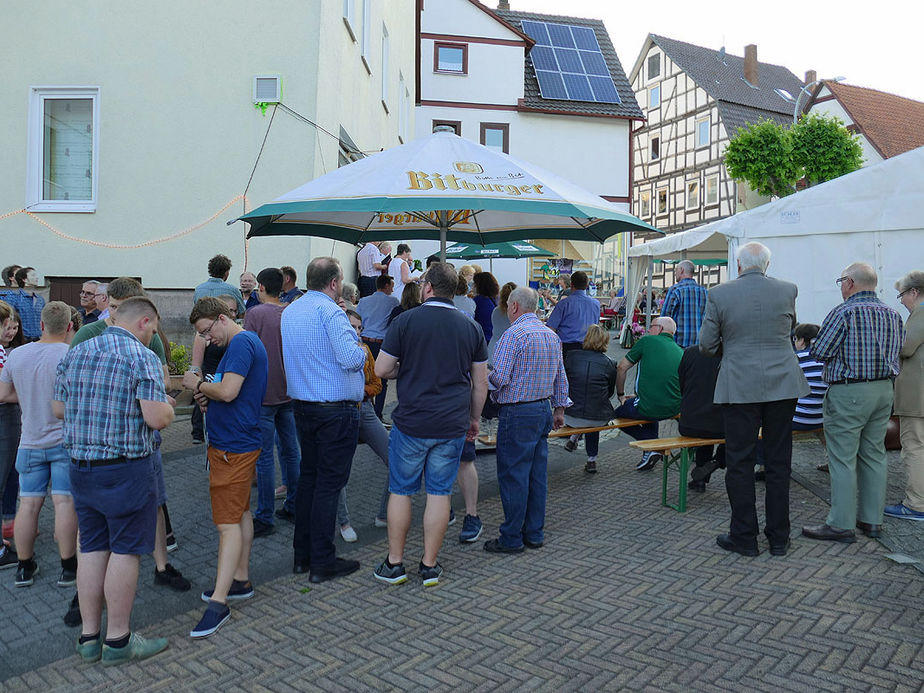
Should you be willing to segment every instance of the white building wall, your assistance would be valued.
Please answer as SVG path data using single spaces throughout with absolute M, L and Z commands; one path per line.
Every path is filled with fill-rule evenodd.
M 423 39 L 421 49 L 421 90 L 422 98 L 433 101 L 447 101 L 492 104 L 516 105 L 518 99 L 523 97 L 524 49 L 520 46 L 497 45 L 480 43 L 468 43 L 468 74 L 434 73 L 433 65 L 434 40 Z M 461 39 L 453 43 L 465 43 Z
M 227 0 L 220 6 L 169 0 L 155 6 L 106 2 L 88 8 L 56 0 L 12 9 L 5 15 L 5 88 L 0 96 L 0 149 L 5 155 L 5 175 L 0 181 L 0 215 L 24 207 L 26 135 L 30 87 L 41 85 L 91 85 L 100 87 L 99 202 L 95 213 L 42 213 L 37 216 L 79 241 L 62 239 L 24 215 L 0 220 L 0 236 L 10 262 L 35 265 L 41 275 L 139 275 L 148 288 L 190 288 L 205 279 L 207 259 L 220 251 L 233 259 L 232 282 L 245 265 L 244 224 L 226 226 L 225 221 L 242 213 L 242 200 L 220 213 L 222 207 L 244 191 L 269 124 L 273 107 L 264 114 L 252 104 L 252 77 L 273 74 L 282 76 L 282 99 L 288 106 L 332 133 L 333 137 L 278 110 L 247 195 L 250 209 L 337 166 L 338 137 L 341 123 L 361 149 L 376 150 L 398 144 L 398 107 L 387 113 L 381 104 L 381 28 L 383 21 L 391 34 L 389 72 L 397 105 L 399 69 L 414 92 L 414 6 L 401 0 L 372 3 L 371 75 L 359 59 L 358 48 L 343 23 L 341 2 L 278 0 L 258 5 L 240 0 Z M 300 238 L 277 237 L 250 240 L 247 258 L 249 270 L 291 263 L 301 275 L 311 255 L 335 253 L 351 272 L 353 248 Z M 212 221 L 187 235 L 140 249 L 115 249 L 107 246 L 160 240 L 213 217 Z
M 835 99 L 819 102 L 814 102 L 809 112 L 818 113 L 827 117 L 833 116 L 838 118 L 847 126 L 856 124 L 837 99 Z M 883 158 L 864 135 L 860 134 L 859 141 L 861 145 L 863 153 L 863 166 L 866 167 L 883 161 Z M 818 98 L 824 98 L 830 96 L 831 92 L 824 86 L 818 95 Z

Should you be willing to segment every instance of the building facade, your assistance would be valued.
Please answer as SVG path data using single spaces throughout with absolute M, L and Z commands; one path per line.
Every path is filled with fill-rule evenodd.
M 428 135 L 436 125 L 448 125 L 461 136 L 545 168 L 628 210 L 630 193 L 631 129 L 643 116 L 602 20 L 514 11 L 504 7 L 490 8 L 474 0 L 418 0 L 419 34 L 417 136 Z M 599 267 L 614 265 L 602 259 L 617 257 L 618 236 L 604 245 L 579 243 L 579 252 L 589 260 L 597 258 Z M 501 280 L 525 281 L 526 262 L 494 261 L 494 271 Z
M 264 237 L 245 243 L 245 223 L 226 226 L 226 221 L 354 158 L 404 142 L 414 131 L 415 16 L 413 3 L 403 0 L 345 0 L 341 2 L 280 0 L 271 9 L 238 0 L 214 4 L 169 1 L 152 6 L 101 1 L 87 8 L 55 0 L 7 11 L 3 52 L 6 86 L 0 99 L 0 150 L 5 153 L 5 175 L 0 181 L 0 228 L 6 264 L 33 265 L 59 297 L 74 302 L 64 289 L 89 278 L 135 275 L 168 305 L 176 298 L 174 317 L 188 315 L 191 288 L 206 278 L 206 261 L 218 252 L 233 259 L 231 282 L 246 268 L 255 272 L 267 266 L 293 265 L 301 277 L 312 255 L 336 255 L 352 272 L 354 247 L 321 239 Z

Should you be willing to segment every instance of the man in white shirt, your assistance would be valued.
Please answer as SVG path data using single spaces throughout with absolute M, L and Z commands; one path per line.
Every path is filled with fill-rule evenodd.
M 379 248 L 379 242 L 367 242 L 363 248 L 357 253 L 357 260 L 359 272 L 358 283 L 361 298 L 372 294 L 376 291 L 375 280 L 387 267 L 382 262 L 384 256 Z

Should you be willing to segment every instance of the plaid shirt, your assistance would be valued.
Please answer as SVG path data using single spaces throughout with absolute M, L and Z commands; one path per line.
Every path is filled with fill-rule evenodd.
M 497 389 L 493 397 L 498 404 L 509 404 L 551 398 L 553 407 L 568 407 L 573 403 L 568 396 L 568 382 L 564 367 L 560 341 L 556 334 L 543 325 L 534 313 L 527 313 L 517 318 L 503 334 L 497 343 L 494 355 L 494 369 L 488 378 Z
M 124 328 L 111 326 L 101 335 L 69 350 L 58 366 L 54 394 L 55 400 L 65 403 L 64 444 L 72 458 L 90 460 L 110 459 L 121 456 L 136 458 L 148 456 L 154 452 L 154 431 L 144 422 L 139 400 L 166 402 L 163 371 L 157 356 Z
M 20 316 L 23 334 L 26 338 L 37 339 L 41 337 L 41 312 L 45 305 L 45 300 L 40 296 L 34 293 L 29 293 L 21 289 L 10 290 L 0 293 L 0 300 L 4 301 L 16 309 Z
M 661 311 L 661 316 L 673 318 L 677 325 L 675 339 L 676 343 L 684 348 L 697 344 L 699 332 L 701 328 L 707 299 L 707 290 L 696 283 L 694 279 L 687 277 L 676 283 L 668 289 Z
M 831 311 L 825 319 L 810 352 L 812 357 L 824 363 L 823 379 L 830 384 L 840 382 L 847 378 L 859 380 L 872 380 L 886 378 L 898 373 L 898 357 L 903 337 L 903 323 L 898 313 L 881 302 L 873 291 L 860 291 L 851 296 Z

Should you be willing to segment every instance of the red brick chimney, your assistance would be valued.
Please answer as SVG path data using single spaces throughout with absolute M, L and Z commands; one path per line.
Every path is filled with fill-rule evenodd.
M 805 72 L 804 85 L 808 85 L 817 80 L 817 74 L 815 70 L 809 70 Z
M 758 86 L 758 71 L 757 48 L 756 44 L 750 44 L 745 47 L 745 51 L 743 75 L 746 81 L 753 86 Z

